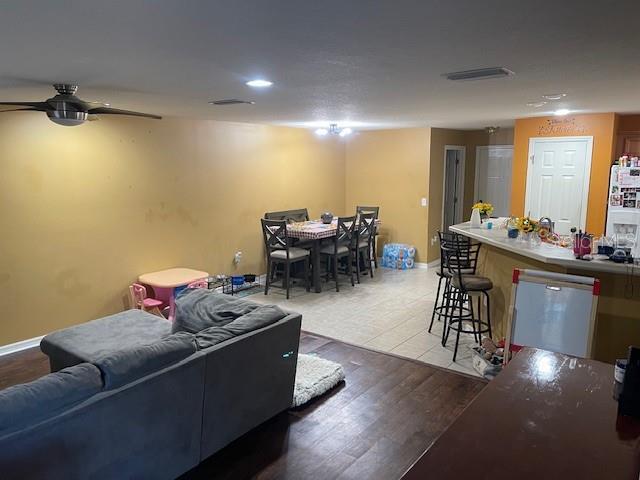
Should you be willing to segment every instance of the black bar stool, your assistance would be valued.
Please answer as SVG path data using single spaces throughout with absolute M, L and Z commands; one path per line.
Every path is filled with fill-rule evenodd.
M 450 288 L 450 282 L 452 275 L 449 269 L 445 252 L 442 248 L 444 246 L 454 246 L 457 248 L 468 248 L 471 244 L 469 238 L 456 233 L 438 231 L 438 235 L 440 244 L 440 264 L 439 269 L 436 273 L 439 278 L 435 302 L 428 330 L 431 333 L 434 321 L 437 316 L 439 322 L 445 316 L 446 302 L 448 297 L 454 293 Z M 475 265 L 461 265 L 464 274 L 475 274 Z M 465 307 L 465 312 L 470 313 L 469 309 Z
M 456 332 L 456 339 L 453 358 L 455 363 L 461 333 L 473 334 L 476 343 L 480 343 L 483 332 L 492 337 L 490 318 L 490 298 L 488 293 L 494 286 L 489 278 L 473 274 L 467 274 L 463 271 L 471 267 L 475 271 L 480 248 L 480 244 L 461 243 L 454 243 L 441 246 L 446 258 L 446 264 L 451 276 L 449 285 L 450 293 L 445 300 L 445 326 L 443 330 L 443 346 L 446 346 L 449 334 L 452 329 Z M 486 321 L 482 317 L 482 302 L 483 296 L 486 300 L 487 310 Z M 473 307 L 473 298 L 477 298 L 477 313 Z M 465 323 L 471 323 L 470 330 Z

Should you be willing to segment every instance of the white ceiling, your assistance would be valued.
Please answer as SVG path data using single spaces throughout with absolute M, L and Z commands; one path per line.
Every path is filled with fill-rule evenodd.
M 640 1 L 495 0 L 322 0 L 140 0 L 16 1 L 2 3 L 0 14 L 0 101 L 41 100 L 54 94 L 49 82 L 79 82 L 82 99 L 109 101 L 113 107 L 139 110 L 166 115 L 189 116 L 236 121 L 309 126 L 335 121 L 365 128 L 412 126 L 437 126 L 467 128 L 512 124 L 514 118 L 544 114 L 563 106 L 582 112 L 640 112 L 640 28 Z M 441 75 L 445 72 L 502 65 L 516 72 L 515 77 L 462 83 L 446 81 Z M 543 93 L 568 92 L 566 101 L 536 109 L 524 106 L 529 101 L 538 100 Z M 212 107 L 206 101 L 227 98 L 255 99 L 256 105 Z M 271 89 L 258 91 L 244 85 L 245 80 L 261 76 L 276 82 Z M 5 115 L 37 115 L 20 112 Z

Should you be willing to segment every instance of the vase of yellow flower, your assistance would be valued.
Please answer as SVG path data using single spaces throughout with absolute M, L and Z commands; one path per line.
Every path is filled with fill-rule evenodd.
M 473 205 L 472 209 L 477 209 L 480 214 L 481 222 L 489 218 L 493 212 L 494 208 L 492 204 L 481 200 Z
M 539 225 L 537 221 L 532 219 L 528 216 L 524 216 L 522 217 L 516 217 L 513 221 L 513 225 L 517 228 L 520 233 L 520 238 L 523 242 L 530 243 L 534 237 L 539 228 Z

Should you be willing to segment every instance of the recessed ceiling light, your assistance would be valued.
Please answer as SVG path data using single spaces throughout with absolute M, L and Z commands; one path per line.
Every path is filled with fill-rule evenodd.
M 554 115 L 558 116 L 562 116 L 566 115 L 570 113 L 570 110 L 566 109 L 559 109 L 554 112 Z
M 269 87 L 273 85 L 273 82 L 263 79 L 255 79 L 246 82 L 246 85 L 256 88 L 264 88 Z
M 320 136 L 326 136 L 329 132 L 329 130 L 325 128 L 319 128 L 315 130 L 315 133 Z
M 548 102 L 543 101 L 538 101 L 540 102 L 528 102 L 525 106 L 537 108 L 544 106 Z
M 547 100 L 554 101 L 562 99 L 562 98 L 566 97 L 567 94 L 565 93 L 555 93 L 553 94 L 548 94 L 542 95 L 543 98 Z

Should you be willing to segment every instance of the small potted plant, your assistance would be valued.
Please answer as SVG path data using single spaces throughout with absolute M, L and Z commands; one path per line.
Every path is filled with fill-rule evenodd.
M 491 203 L 484 202 L 481 200 L 474 204 L 472 208 L 478 210 L 480 214 L 481 221 L 488 219 L 493 212 L 494 208 Z

